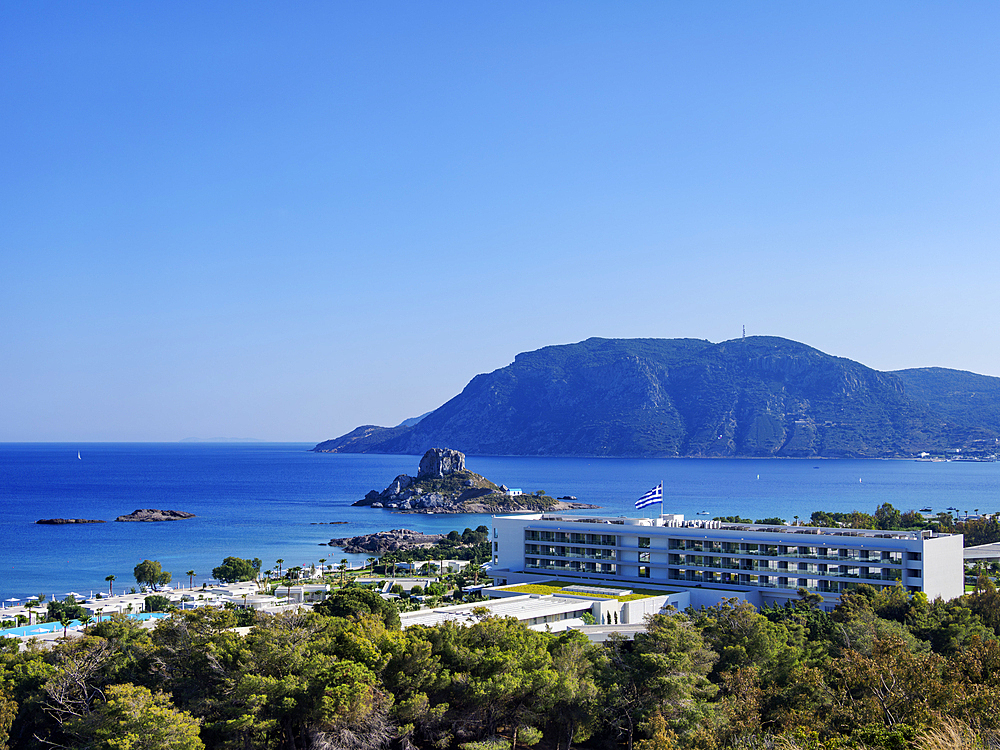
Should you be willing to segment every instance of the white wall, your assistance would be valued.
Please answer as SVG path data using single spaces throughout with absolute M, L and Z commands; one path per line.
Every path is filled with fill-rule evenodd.
M 964 594 L 964 578 L 963 534 L 924 539 L 922 560 L 923 589 L 930 600 L 940 597 L 945 600 L 955 598 Z M 907 567 L 917 567 L 911 561 Z

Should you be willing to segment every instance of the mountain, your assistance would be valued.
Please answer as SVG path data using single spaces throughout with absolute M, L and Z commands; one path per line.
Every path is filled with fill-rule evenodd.
M 461 393 L 414 424 L 387 428 L 368 425 L 316 446 L 315 451 L 420 454 L 432 447 L 447 446 L 475 455 L 677 456 L 895 457 L 955 450 L 995 453 L 1000 432 L 1000 378 L 938 368 L 880 372 L 848 359 L 830 356 L 806 345 L 777 337 L 749 337 L 716 344 L 696 339 L 595 339 L 518 354 L 511 365 L 473 378 Z

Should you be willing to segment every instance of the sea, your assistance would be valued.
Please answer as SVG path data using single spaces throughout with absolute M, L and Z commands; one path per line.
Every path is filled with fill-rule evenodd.
M 66 443 L 0 444 L 0 599 L 7 601 L 40 594 L 61 598 L 71 593 L 87 596 L 109 589 L 105 577 L 115 575 L 115 593 L 134 587 L 133 567 L 144 559 L 158 560 L 177 585 L 189 585 L 188 570 L 195 570 L 194 584 L 207 580 L 226 556 L 262 559 L 264 569 L 299 565 L 358 563 L 368 558 L 328 546 L 329 539 L 400 528 L 441 533 L 490 524 L 489 515 L 409 514 L 351 505 L 372 489 L 384 489 L 398 474 L 416 475 L 419 456 L 312 453 L 312 443 Z M 814 510 L 872 512 L 885 501 L 902 510 L 958 508 L 959 513 L 1000 512 L 1000 463 L 790 459 L 658 459 L 467 456 L 466 467 L 498 483 L 530 493 L 541 489 L 553 497 L 570 496 L 601 507 L 601 514 L 640 516 L 658 512 L 658 507 L 636 512 L 634 501 L 662 480 L 664 489 L 663 513 L 681 513 L 690 518 L 722 516 L 808 518 Z M 155 523 L 114 523 L 113 518 L 145 507 L 193 512 L 193 519 Z M 36 520 L 49 518 L 101 519 L 108 523 L 77 525 L 37 525 Z

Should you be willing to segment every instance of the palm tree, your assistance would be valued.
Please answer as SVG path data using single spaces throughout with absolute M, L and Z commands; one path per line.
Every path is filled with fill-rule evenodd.
M 278 567 L 278 576 L 281 577 L 281 567 L 284 560 L 280 558 L 276 560 L 276 564 Z
M 338 569 L 341 574 L 341 586 L 345 586 L 346 571 L 348 564 L 348 560 L 345 558 L 343 558 L 338 565 Z
M 322 575 L 323 572 L 325 567 L 325 563 L 327 560 L 326 558 L 323 558 L 319 559 L 320 567 L 320 571 Z
M 189 589 L 193 589 L 193 576 L 196 574 L 194 570 L 190 570 L 185 573 L 189 576 Z
M 374 564 L 379 561 L 377 557 L 369 557 L 366 561 L 370 568 L 370 574 L 374 577 Z
M 116 575 L 108 575 L 105 579 L 109 584 L 109 596 L 113 598 L 113 583 L 116 579 Z
M 297 579 L 302 568 L 300 567 L 292 567 L 286 573 L 286 581 L 287 589 L 286 596 L 290 601 L 290 590 L 292 583 L 292 581 Z
M 24 604 L 25 608 L 28 612 L 28 625 L 30 626 L 32 623 L 32 619 L 33 609 L 37 604 L 34 599 L 30 599 Z
M 64 638 L 66 638 L 68 633 L 68 626 L 73 620 L 64 614 L 59 617 L 59 622 L 64 628 Z

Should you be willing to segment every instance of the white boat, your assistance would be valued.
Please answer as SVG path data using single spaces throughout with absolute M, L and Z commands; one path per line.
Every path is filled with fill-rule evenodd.
M 79 451 L 78 452 L 78 459 L 82 460 L 82 457 Z

